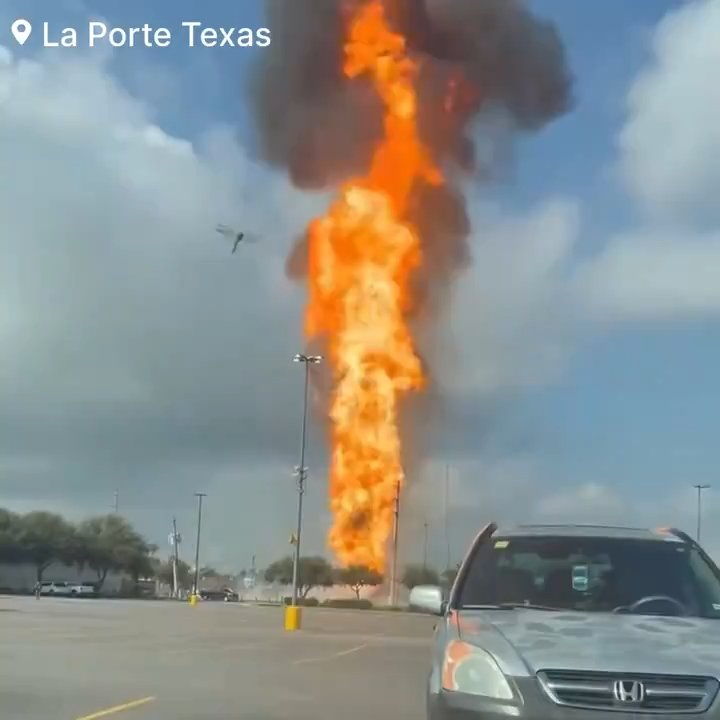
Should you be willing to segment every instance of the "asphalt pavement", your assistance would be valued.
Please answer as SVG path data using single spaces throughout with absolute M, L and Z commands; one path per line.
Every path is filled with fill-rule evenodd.
M 304 608 L 303 629 L 293 633 L 284 632 L 282 608 L 208 602 L 197 605 L 169 602 L 0 597 L 0 716 L 9 720 L 193 720 L 392 720 L 420 720 L 424 714 L 424 684 L 428 669 L 433 618 L 411 614 Z

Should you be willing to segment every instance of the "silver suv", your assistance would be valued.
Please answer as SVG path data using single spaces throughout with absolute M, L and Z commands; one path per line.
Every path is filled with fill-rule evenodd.
M 696 717 L 720 719 L 720 571 L 695 541 L 674 528 L 656 531 L 592 526 L 525 526 L 499 531 L 493 523 L 480 532 L 461 566 L 446 601 L 439 587 L 421 586 L 412 590 L 410 602 L 415 608 L 442 616 L 436 627 L 432 667 L 428 684 L 427 705 L 429 720 L 507 720 L 514 718 L 537 720 L 617 720 L 623 716 L 649 720 Z

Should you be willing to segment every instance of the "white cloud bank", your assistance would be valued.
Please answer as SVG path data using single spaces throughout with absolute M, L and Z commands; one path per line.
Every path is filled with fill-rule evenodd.
M 155 124 L 153 108 L 130 96 L 98 58 L 48 56 L 20 63 L 0 47 L 0 256 L 0 341 L 0 448 L 9 467 L 24 466 L 23 476 L 1 471 L 4 503 L 63 497 L 90 511 L 102 511 L 118 483 L 156 539 L 162 539 L 172 508 L 205 481 L 224 505 L 211 544 L 216 562 L 237 557 L 238 546 L 266 546 L 270 554 L 284 551 L 289 518 L 273 516 L 279 501 L 293 503 L 291 478 L 278 476 L 295 452 L 297 379 L 287 361 L 300 343 L 299 295 L 283 278 L 284 257 L 292 239 L 318 203 L 289 189 L 284 181 L 248 160 L 226 129 L 214 128 L 198 144 L 170 136 Z M 719 87 L 713 73 L 720 50 L 720 0 L 699 0 L 672 13 L 656 29 L 652 61 L 630 90 L 628 119 L 620 137 L 622 175 L 644 210 L 644 224 L 610 239 L 603 251 L 578 267 L 574 253 L 583 233 L 579 207 L 571 199 L 550 199 L 520 217 L 507 217 L 483 206 L 474 208 L 479 236 L 473 268 L 462 281 L 453 315 L 454 343 L 461 360 L 451 384 L 469 395 L 544 381 L 562 371 L 577 332 L 594 321 L 659 320 L 717 314 L 720 309 L 720 231 L 714 194 L 720 180 Z M 478 465 L 482 476 L 500 478 L 484 488 L 515 489 L 510 504 L 527 498 L 530 484 L 547 494 L 548 484 L 531 462 L 509 460 L 497 466 Z M 267 241 L 233 257 L 212 230 L 217 221 L 235 222 L 261 233 Z M 576 506 L 593 505 L 614 513 L 613 499 L 600 502 L 599 489 L 580 489 Z M 324 506 L 324 482 L 319 472 L 311 501 L 319 514 Z M 540 496 L 526 506 L 528 514 L 542 516 L 553 503 Z M 309 543 L 322 547 L 322 529 L 310 530 Z
M 652 59 L 634 83 L 628 96 L 628 119 L 620 135 L 621 167 L 628 188 L 651 216 L 666 219 L 680 219 L 691 222 L 698 213 L 720 221 L 720 206 L 717 196 L 720 179 L 720 91 L 716 73 L 720 63 L 720 2 L 716 0 L 692 0 L 663 19 L 655 30 L 652 46 Z

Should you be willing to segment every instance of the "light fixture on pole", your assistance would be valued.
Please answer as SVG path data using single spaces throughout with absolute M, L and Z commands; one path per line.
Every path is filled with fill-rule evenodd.
M 294 550 L 292 584 L 292 597 L 291 604 L 293 608 L 297 607 L 299 583 L 299 572 L 303 508 L 303 498 L 305 490 L 305 482 L 307 475 L 307 468 L 305 464 L 305 459 L 307 428 L 308 395 L 309 387 L 309 370 L 311 365 L 319 364 L 323 358 L 319 355 L 296 354 L 293 359 L 294 362 L 304 364 L 304 381 L 303 404 L 301 434 L 300 461 L 295 470 L 297 481 L 298 497 L 296 533 L 294 539 Z

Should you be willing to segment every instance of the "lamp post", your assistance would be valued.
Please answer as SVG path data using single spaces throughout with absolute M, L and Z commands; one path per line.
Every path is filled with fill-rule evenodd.
M 393 541 L 391 568 L 389 603 L 391 607 L 396 606 L 397 602 L 398 566 L 398 547 L 399 525 L 400 497 L 400 481 L 398 480 L 396 487 L 395 503 L 394 510 Z
M 197 532 L 196 544 L 195 561 L 194 589 L 193 594 L 197 598 L 199 587 L 199 573 L 200 571 L 199 566 L 200 546 L 201 528 L 202 510 L 203 498 L 207 496 L 206 493 L 197 492 L 193 495 L 198 498 L 198 509 Z
M 701 526 L 702 504 L 702 491 L 710 488 L 711 486 L 708 484 L 696 484 L 693 486 L 697 491 L 697 520 L 696 539 L 699 545 L 701 534 Z
M 304 386 L 301 437 L 300 460 L 299 466 L 295 469 L 298 480 L 298 491 L 297 524 L 295 538 L 295 547 L 293 563 L 292 584 L 292 607 L 297 606 L 299 583 L 299 570 L 303 507 L 303 500 L 307 470 L 305 466 L 305 458 L 307 427 L 308 392 L 309 386 L 309 370 L 311 365 L 318 364 L 324 359 L 319 355 L 296 354 L 293 359 L 294 362 L 304 364 Z
M 450 539 L 449 516 L 450 477 L 450 472 L 449 465 L 446 465 L 445 472 L 445 489 L 444 518 L 445 527 L 446 557 L 446 570 L 449 570 L 451 566 L 451 544 Z
M 423 562 L 423 570 L 427 572 L 428 556 L 428 534 L 429 524 L 427 519 L 424 524 L 424 539 Z

